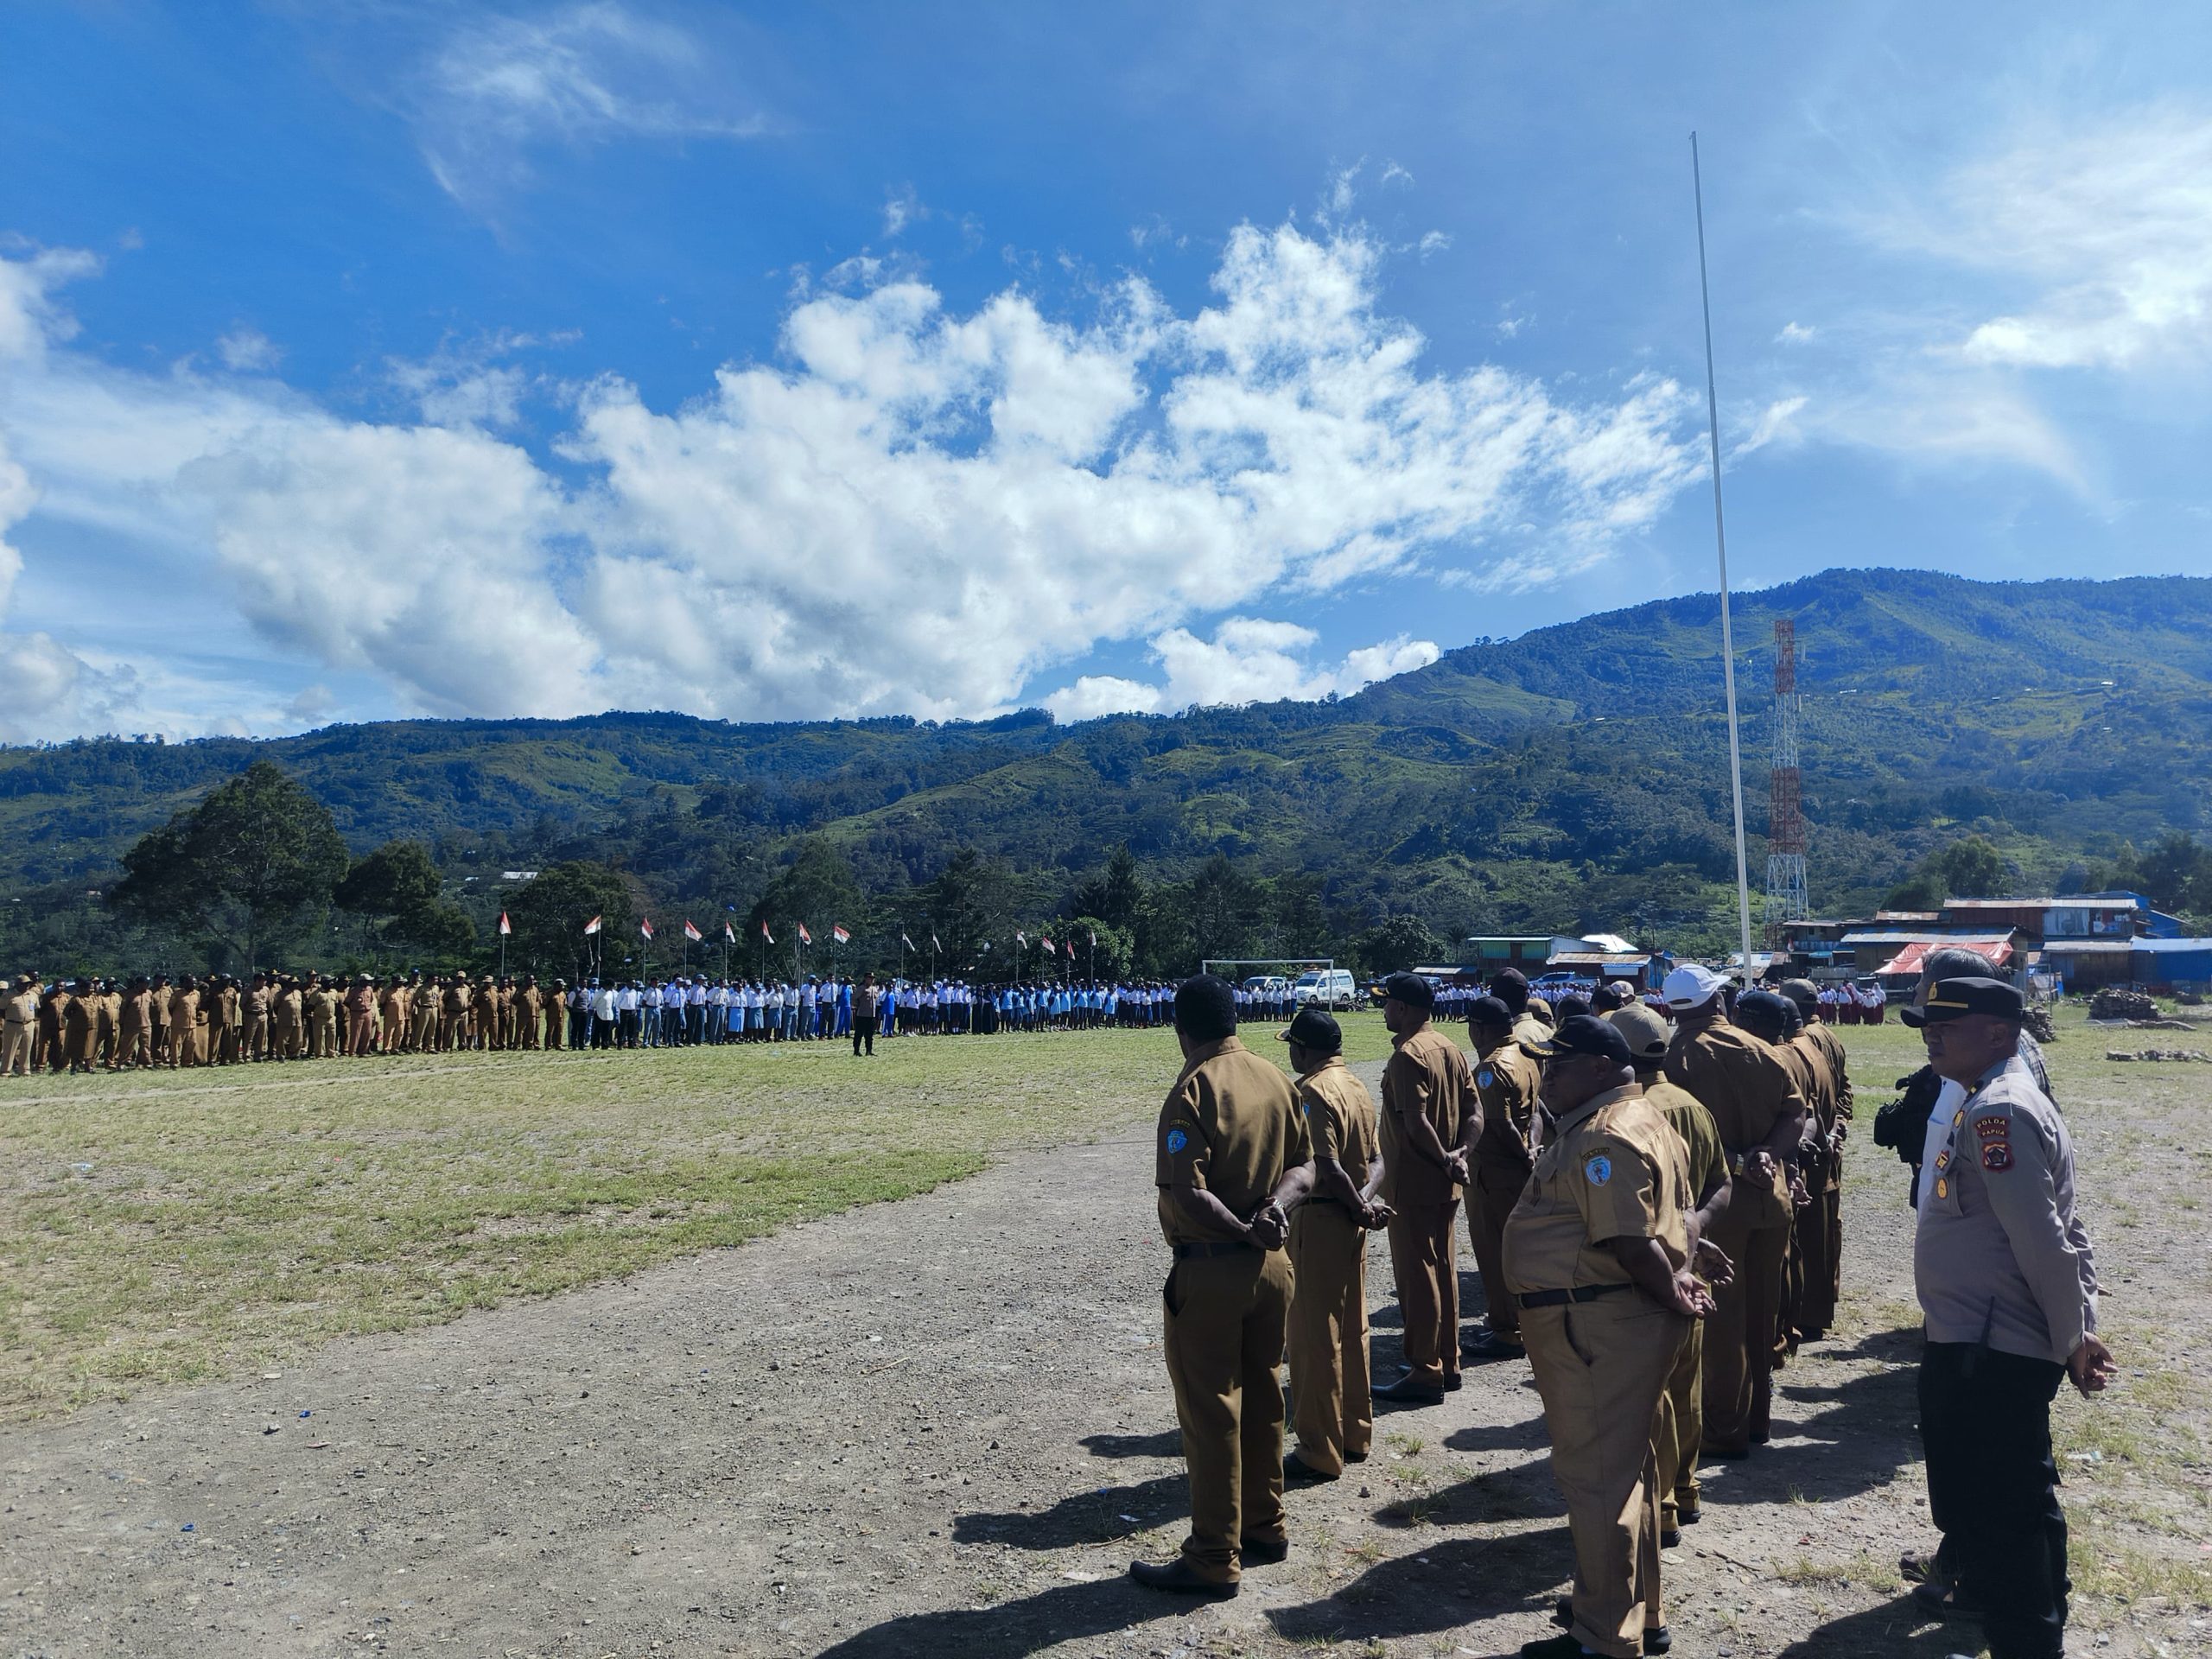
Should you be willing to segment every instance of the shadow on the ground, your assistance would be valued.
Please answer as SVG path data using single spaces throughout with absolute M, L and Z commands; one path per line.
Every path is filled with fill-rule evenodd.
M 1507 1424 L 1466 1425 L 1448 1433 L 1441 1442 L 1446 1449 L 1464 1452 L 1548 1451 L 1550 1441 L 1541 1405 L 1531 1389 L 1529 1404 L 1531 1414 L 1519 1421 Z M 1520 1379 L 1525 1382 L 1528 1375 L 1523 1369 Z
M 1961 1652 L 1979 1652 L 1982 1645 L 1978 1630 L 1948 1629 L 1923 1617 L 1908 1595 L 1863 1611 L 1833 1620 L 1783 1649 L 1779 1659 L 1866 1659 L 1872 1656 L 1884 1656 L 1885 1659 L 1936 1659 Z
M 1439 1537 L 1424 1548 L 1378 1563 L 1327 1598 L 1268 1612 L 1268 1617 L 1281 1637 L 1297 1642 L 1328 1642 L 1356 1637 L 1390 1638 L 1427 1634 L 1502 1615 L 1547 1607 L 1573 1569 L 1572 1546 L 1564 1525 L 1494 1539 Z
M 976 1512 L 956 1516 L 951 1532 L 955 1542 L 993 1542 L 1023 1549 L 1045 1550 L 1106 1542 L 1135 1535 L 1189 1514 L 1185 1474 L 1179 1471 L 1131 1484 L 1109 1487 L 1066 1497 L 1048 1508 L 1033 1512 Z
M 1168 1430 L 1151 1434 L 1099 1433 L 1084 1437 L 1078 1442 L 1094 1456 L 1102 1459 L 1157 1458 L 1180 1457 L 1182 1449 L 1179 1430 Z
M 1425 1525 L 1453 1526 L 1515 1520 L 1559 1518 L 1566 1515 L 1566 1507 L 1544 1459 L 1481 1473 L 1434 1491 L 1410 1494 L 1391 1500 L 1375 1511 L 1376 1523 L 1397 1529 Z
M 1909 1368 L 1863 1373 L 1833 1386 L 1792 1382 L 1789 1370 L 1777 1375 L 1774 1412 L 1777 1438 L 1810 1442 L 1758 1450 L 1753 1456 L 1712 1465 L 1727 1469 L 1727 1478 L 1708 1486 L 1711 1498 L 1723 1503 L 1785 1502 L 1796 1498 L 1821 1501 L 1848 1497 L 1887 1485 L 1920 1457 L 1916 1373 Z
M 1075 1639 L 1131 1629 L 1151 1621 L 1188 1615 L 1188 1602 L 1139 1588 L 1122 1576 L 1110 1580 L 1057 1587 L 1027 1598 L 987 1609 L 948 1611 L 902 1616 L 859 1632 L 823 1650 L 823 1659 L 910 1659 L 911 1656 L 963 1659 L 1018 1659 Z

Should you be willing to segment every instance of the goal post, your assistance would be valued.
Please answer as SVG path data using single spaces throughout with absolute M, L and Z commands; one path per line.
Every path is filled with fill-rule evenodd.
M 1219 970 L 1287 969 L 1293 970 L 1289 977 L 1310 969 L 1326 971 L 1334 969 L 1337 964 L 1333 958 L 1209 958 L 1202 960 L 1201 973 L 1212 974 Z M 1220 976 L 1234 980 L 1250 976 L 1226 971 Z

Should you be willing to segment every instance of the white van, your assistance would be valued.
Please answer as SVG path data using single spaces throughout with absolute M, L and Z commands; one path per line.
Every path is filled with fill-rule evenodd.
M 1300 1005 L 1314 1001 L 1331 1009 L 1350 1009 L 1357 995 L 1354 976 L 1346 969 L 1322 969 L 1310 970 L 1300 976 L 1293 988 L 1293 1001 Z

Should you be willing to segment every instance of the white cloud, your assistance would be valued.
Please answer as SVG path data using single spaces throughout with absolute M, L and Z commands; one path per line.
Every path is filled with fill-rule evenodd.
M 1793 442 L 1799 435 L 1796 425 L 1797 417 L 1811 400 L 1805 395 L 1796 395 L 1775 400 L 1763 410 L 1750 433 L 1726 452 L 1730 461 L 1738 460 L 1775 442 Z
M 1154 684 L 1114 677 L 1085 676 L 1046 698 L 1046 704 L 1059 720 L 1082 720 L 1116 712 L 1169 712 L 1183 709 L 1349 695 L 1364 685 L 1429 665 L 1441 655 L 1436 644 L 1404 636 L 1350 652 L 1339 664 L 1315 668 L 1307 661 L 1319 634 L 1300 625 L 1234 615 L 1222 621 L 1209 641 L 1180 626 L 1154 635 L 1149 653 L 1164 671 L 1164 683 Z
M 1646 377 L 1601 402 L 1561 404 L 1539 381 L 1498 369 L 1425 372 L 1418 333 L 1376 309 L 1383 249 L 1365 234 L 1243 226 L 1230 235 L 1205 307 L 1179 315 L 1143 281 L 1125 280 L 1086 321 L 1050 317 L 1030 293 L 1008 289 L 963 315 L 912 277 L 793 299 L 776 363 L 726 365 L 706 397 L 663 411 L 613 377 L 584 390 L 551 466 L 503 436 L 526 384 L 482 352 L 392 368 L 422 418 L 376 423 L 345 418 L 275 384 L 135 373 L 72 350 L 51 289 L 86 266 L 0 261 L 0 339 L 22 345 L 0 376 L 0 424 L 49 518 L 88 526 L 228 585 L 238 615 L 303 672 L 379 676 L 404 706 L 442 714 L 565 715 L 609 706 L 677 708 L 742 720 L 878 713 L 977 715 L 1014 706 L 1103 643 L 1150 640 L 1166 676 L 1156 688 L 1080 681 L 1058 696 L 1070 709 L 1154 693 L 1171 702 L 1322 695 L 1426 660 L 1433 645 L 1401 639 L 1317 667 L 1300 630 L 1240 615 L 1264 594 L 1320 592 L 1446 551 L 1457 567 L 1510 566 L 1541 538 L 1548 569 L 1576 568 L 1650 522 L 1702 470 L 1694 399 L 1674 383 Z
M 887 192 L 883 213 L 883 234 L 887 238 L 897 238 L 910 224 L 929 218 L 930 211 L 920 200 L 911 182 L 895 192 Z
M 1452 239 L 1449 234 L 1440 230 L 1432 230 L 1423 233 L 1417 245 L 1417 251 L 1421 258 L 1426 259 L 1451 248 Z
M 2148 364 L 2177 349 L 2201 354 L 2212 342 L 2212 117 L 2175 107 L 2139 110 L 2093 126 L 2025 131 L 2001 150 L 1953 171 L 1930 200 L 1890 212 L 1872 226 L 1879 239 L 1991 272 L 2013 288 L 2026 284 L 2038 290 L 2018 309 L 1986 318 L 1954 343 L 1964 361 L 1978 365 L 2127 369 Z
M 1817 332 L 1815 327 L 1792 321 L 1787 321 L 1776 337 L 1777 343 L 1792 344 L 1804 343 L 1814 339 Z
M 530 179 L 531 150 L 548 143 L 577 149 L 626 137 L 665 139 L 750 137 L 769 130 L 762 112 L 741 107 L 728 67 L 715 62 L 691 35 L 613 3 L 574 4 L 531 19 L 464 12 L 465 20 L 435 49 L 407 96 L 426 162 L 442 188 L 462 202 L 480 207 L 499 191 Z
M 275 369 L 283 358 L 283 351 L 262 332 L 241 323 L 217 340 L 217 351 L 226 366 L 238 372 L 261 372 Z

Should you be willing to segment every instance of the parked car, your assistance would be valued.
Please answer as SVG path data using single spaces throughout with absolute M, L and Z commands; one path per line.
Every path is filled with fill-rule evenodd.
M 1315 1001 L 1332 1009 L 1348 1009 L 1353 1006 L 1357 992 L 1354 976 L 1348 969 L 1310 970 L 1300 975 L 1292 988 L 1293 1000 L 1300 1005 Z

